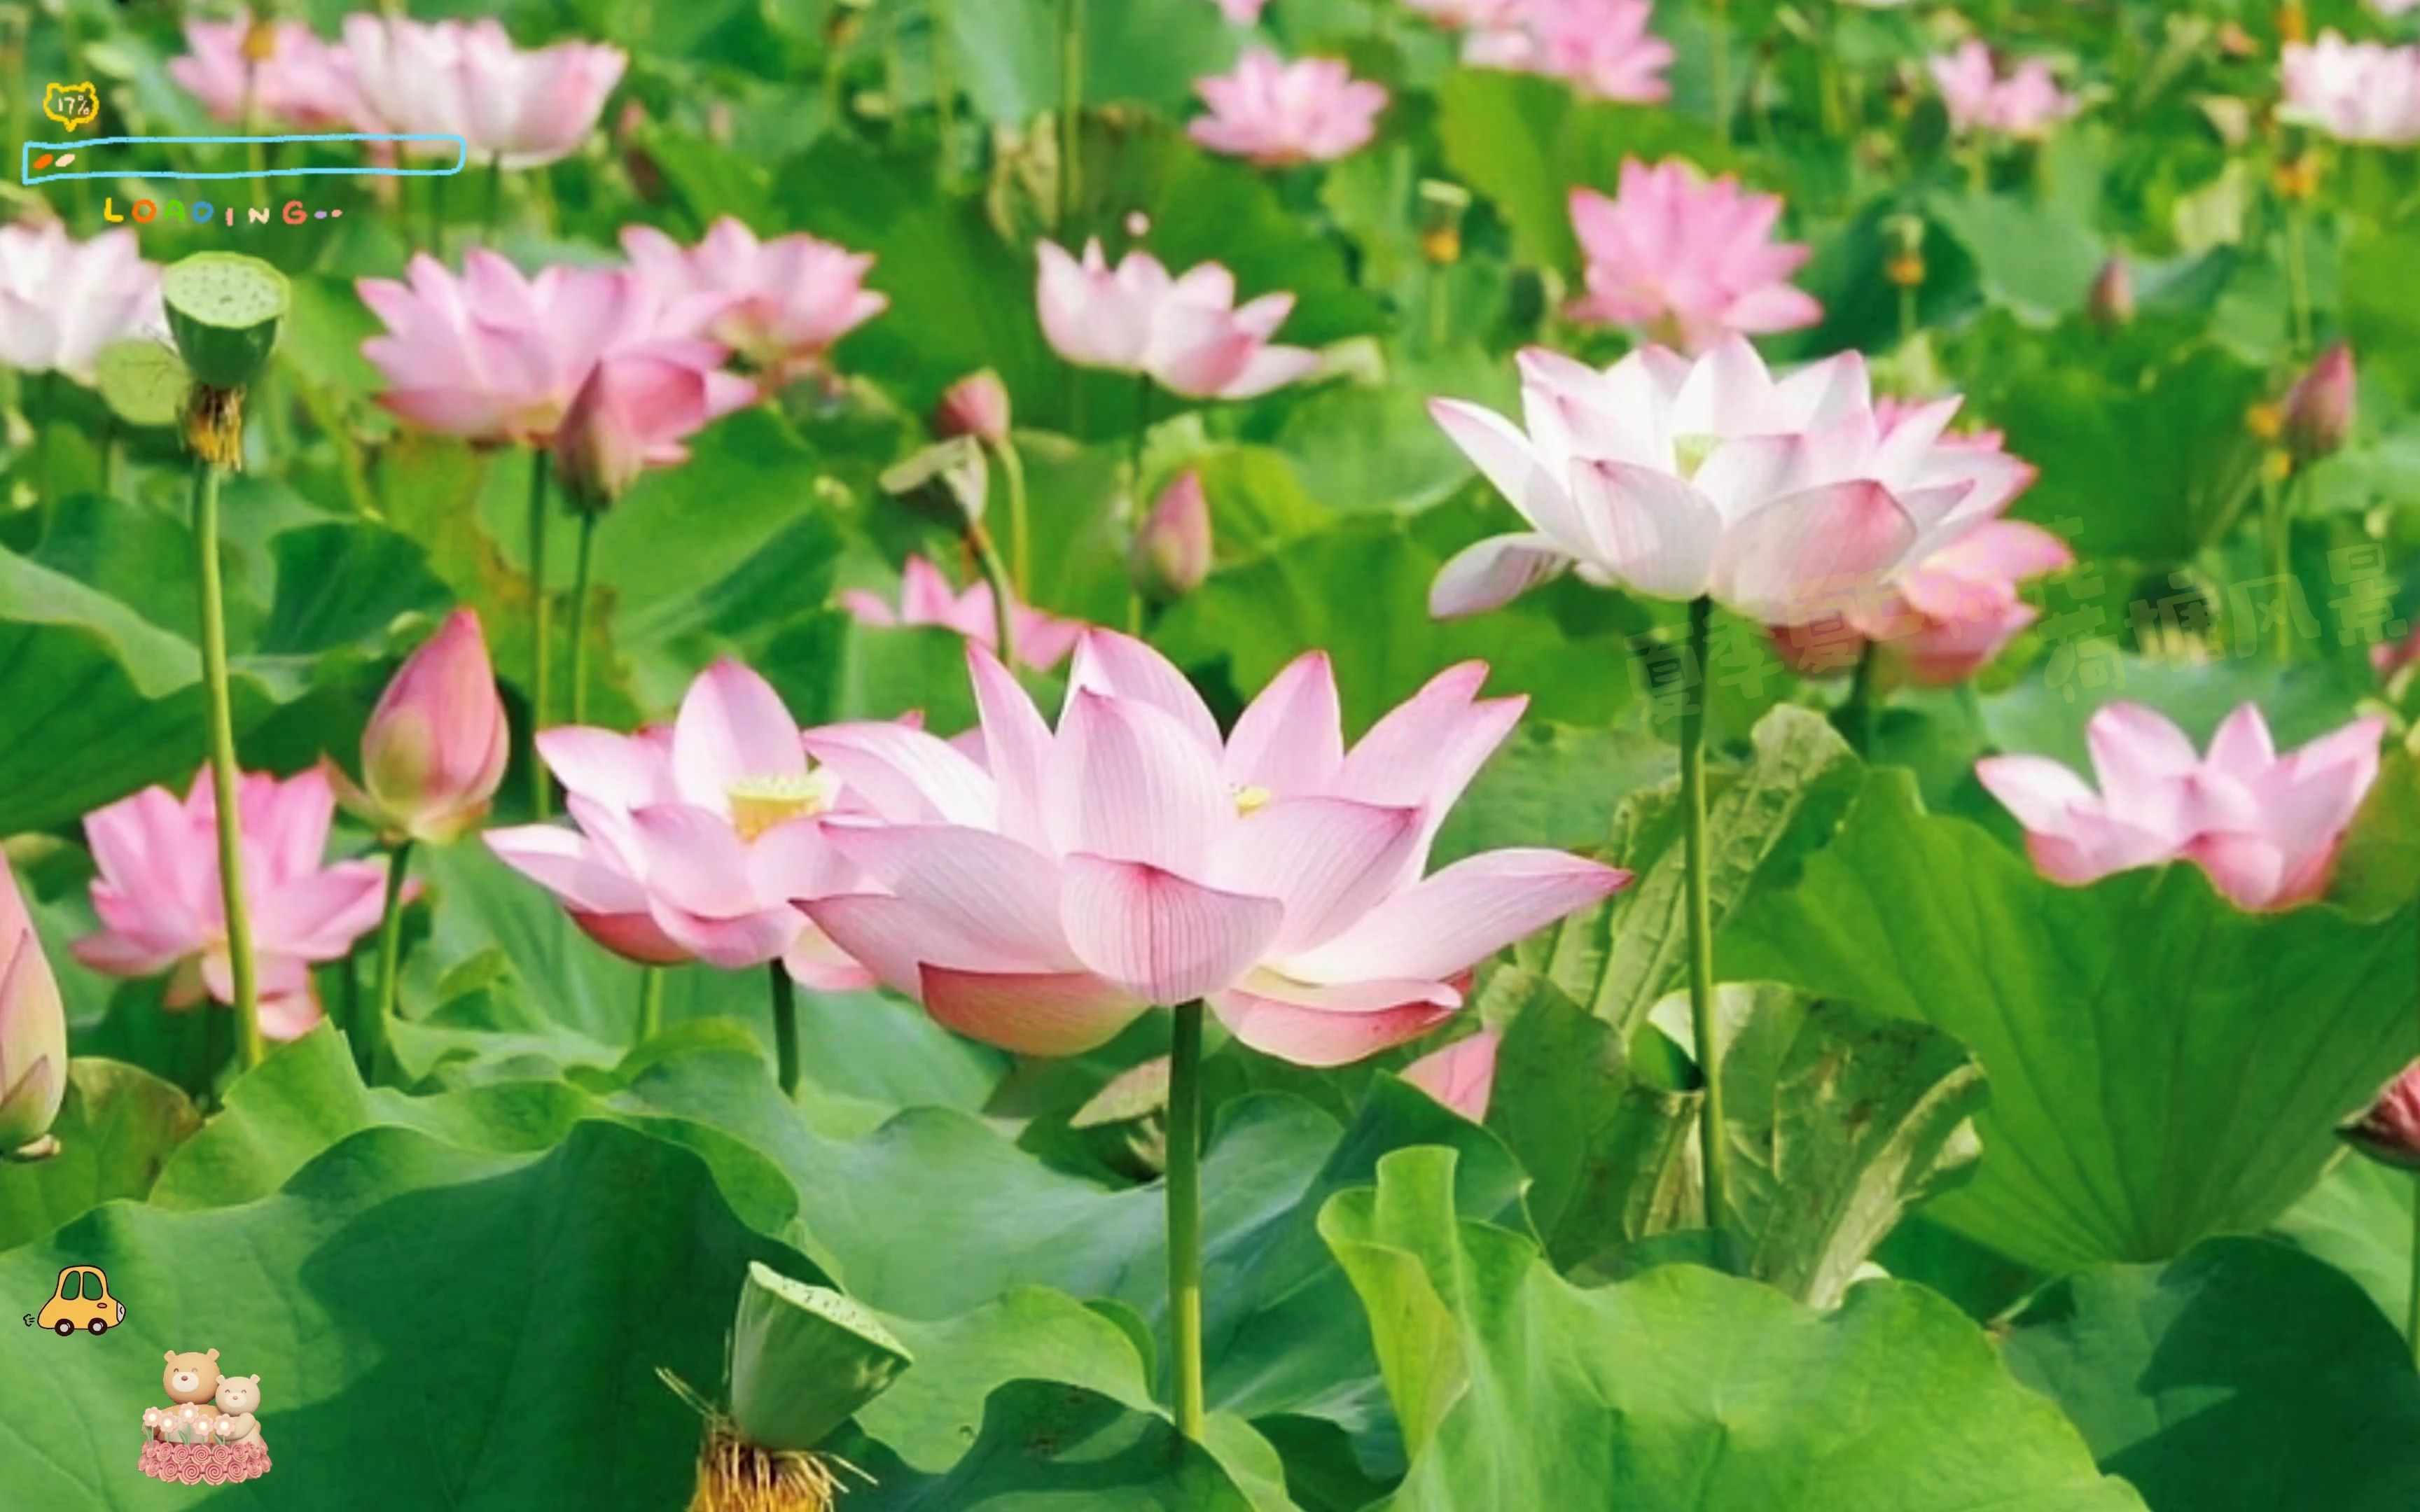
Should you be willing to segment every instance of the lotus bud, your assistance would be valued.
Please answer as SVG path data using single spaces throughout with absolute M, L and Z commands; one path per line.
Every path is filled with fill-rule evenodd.
M 2285 442 L 2298 463 L 2307 463 L 2341 450 L 2350 433 L 2355 409 L 2355 369 L 2350 347 L 2340 340 L 2326 349 L 2289 392 L 2284 405 L 2283 430 Z
M 618 355 L 599 360 L 576 393 L 556 435 L 554 456 L 560 481 L 574 507 L 592 512 L 607 509 L 635 482 L 653 455 L 677 449 L 679 440 L 700 428 L 709 417 L 706 374 L 690 364 L 650 356 Z
M 1474 1122 L 1483 1122 L 1489 1105 L 1501 1034 L 1489 1028 L 1416 1060 L 1404 1071 L 1402 1078 Z
M 1009 440 L 1012 419 L 1010 395 L 1000 377 L 987 368 L 962 378 L 942 396 L 933 420 L 934 433 L 943 440 L 963 435 L 996 448 Z
M 934 513 L 958 530 L 982 520 L 987 501 L 988 471 L 983 448 L 970 435 L 960 435 L 929 447 L 883 472 L 877 482 L 885 493 Z
M 2130 274 L 2123 258 L 2113 256 L 2105 262 L 2092 285 L 2087 302 L 2087 315 L 2095 325 L 2105 331 L 2128 325 L 2134 318 L 2136 308 Z
M 2357 1149 L 2385 1164 L 2420 1171 L 2420 1061 L 2414 1061 L 2387 1085 L 2365 1112 L 2337 1130 L 2339 1135 Z
M 23 896 L 5 857 L 0 857 L 0 1153 L 24 1150 L 45 1139 L 63 1102 L 67 1086 L 68 1048 L 64 1008 L 58 986 L 41 949 Z
M 1163 602 L 1185 596 L 1199 588 L 1210 571 L 1213 548 L 1209 506 L 1198 472 L 1187 471 L 1165 490 L 1136 535 L 1132 566 L 1136 581 L 1146 597 Z
M 505 772 L 509 729 L 478 618 L 468 608 L 456 609 L 434 635 L 407 659 L 375 706 L 362 741 L 364 784 L 357 790 L 339 773 L 332 774 L 349 807 L 392 835 L 436 844 L 451 843 L 474 828 L 486 813 Z

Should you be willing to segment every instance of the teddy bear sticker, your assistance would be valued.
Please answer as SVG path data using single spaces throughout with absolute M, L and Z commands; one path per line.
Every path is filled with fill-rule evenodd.
M 145 1474 L 163 1481 L 219 1485 L 264 1476 L 271 1467 L 256 1413 L 261 1398 L 258 1375 L 236 1376 L 221 1372 L 217 1349 L 200 1352 L 165 1351 L 162 1384 L 170 1400 L 169 1407 L 146 1409 L 142 1421 L 147 1434 L 139 1465 Z

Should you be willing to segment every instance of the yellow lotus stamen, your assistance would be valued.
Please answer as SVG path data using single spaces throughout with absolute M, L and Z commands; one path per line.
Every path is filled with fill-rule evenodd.
M 839 780 L 828 771 L 816 770 L 802 774 L 752 777 L 733 782 L 727 790 L 733 825 L 744 841 L 752 841 L 770 829 L 788 820 L 827 811 L 838 795 Z
M 1239 816 L 1247 816 L 1255 812 L 1271 801 L 1273 797 L 1271 791 L 1264 787 L 1249 785 L 1236 787 L 1232 790 L 1234 804 Z
M 1677 470 L 1683 478 L 1692 478 L 1698 470 L 1721 443 L 1722 437 L 1711 434 L 1677 435 L 1673 440 Z

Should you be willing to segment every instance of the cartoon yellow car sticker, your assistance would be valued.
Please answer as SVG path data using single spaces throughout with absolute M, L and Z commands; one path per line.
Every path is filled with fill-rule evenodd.
M 70 1266 L 61 1271 L 54 1297 L 38 1314 L 23 1315 L 23 1323 L 51 1330 L 65 1337 L 73 1334 L 80 1327 L 98 1336 L 125 1319 L 126 1306 L 109 1295 L 105 1273 L 94 1266 Z

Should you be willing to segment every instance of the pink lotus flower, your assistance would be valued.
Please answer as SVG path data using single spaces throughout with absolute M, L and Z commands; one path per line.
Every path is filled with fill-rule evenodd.
M 943 627 L 997 653 L 997 625 L 991 588 L 979 580 L 959 594 L 937 568 L 922 556 L 914 556 L 904 564 L 901 600 L 896 608 L 879 596 L 861 590 L 846 590 L 838 596 L 843 607 L 858 623 L 877 627 L 929 625 Z M 1087 626 L 1079 622 L 1062 619 L 1028 606 L 1012 606 L 1013 662 L 1046 672 L 1065 659 Z
M 1291 293 L 1269 294 L 1236 308 L 1234 279 L 1223 266 L 1204 263 L 1175 279 L 1150 255 L 1133 251 L 1111 270 L 1096 239 L 1087 244 L 1080 262 L 1054 243 L 1041 243 L 1038 302 L 1042 328 L 1055 351 L 1077 366 L 1146 375 L 1171 392 L 1190 398 L 1250 398 L 1309 377 L 1321 364 L 1318 353 L 1269 343 L 1295 302 Z
M 2350 42 L 2332 28 L 2314 43 L 2288 42 L 2282 50 L 2281 64 L 2284 101 L 2281 116 L 2317 128 L 2340 140 L 2388 145 L 2407 145 L 2420 140 L 2420 49 L 2369 41 Z
M 698 245 L 685 250 L 658 229 L 640 225 L 625 227 L 620 239 L 639 275 L 658 285 L 670 304 L 690 295 L 725 301 L 708 333 L 779 380 L 820 366 L 840 338 L 889 306 L 887 296 L 863 288 L 862 280 L 875 260 L 802 233 L 760 241 L 741 221 L 726 216 L 717 221 Z
M 2404 14 L 2420 6 L 2420 0 L 2369 0 L 2370 8 L 2385 16 L 2393 17 Z
M 1403 0 L 1408 8 L 1449 29 L 1480 29 L 1511 25 L 1532 0 Z
M 1511 941 L 1622 886 L 1628 873 L 1557 851 L 1484 852 L 1421 879 L 1430 843 L 1449 807 L 1517 720 L 1525 700 L 1476 700 L 1486 669 L 1474 662 L 1447 671 L 1345 750 L 1328 660 L 1312 652 L 1284 669 L 1225 736 L 1180 671 L 1140 640 L 1094 629 L 1079 644 L 1056 733 L 993 656 L 970 646 L 985 763 L 927 733 L 891 725 L 837 726 L 809 733 L 808 748 L 867 796 L 881 822 L 830 825 L 830 841 L 872 880 L 860 889 L 802 895 L 801 907 L 847 951 L 955 1031 L 1025 1054 L 1072 1055 L 1105 1042 L 1147 1010 L 1203 999 L 1233 1033 L 1251 1046 L 1308 1066 L 1350 1062 L 1435 1027 L 1461 1006 L 1464 974 Z
M 72 239 L 57 221 L 0 226 L 0 364 L 28 373 L 57 371 L 87 386 L 94 381 L 94 363 L 101 350 L 117 340 L 148 332 L 165 337 L 166 322 L 159 290 L 161 269 L 142 258 L 132 230 L 109 230 L 84 243 Z
M 66 1023 L 61 996 L 21 893 L 5 857 L 0 856 L 0 1155 L 14 1151 L 43 1139 L 61 1108 L 67 1085 L 69 1057 Z
M 442 133 L 464 137 L 473 161 L 517 168 L 549 164 L 575 151 L 597 125 L 607 98 L 622 76 L 628 58 L 618 48 L 572 40 L 532 51 L 518 50 L 497 21 L 418 23 L 408 19 L 357 13 L 345 18 L 343 32 L 363 109 L 361 131 Z M 449 143 L 413 150 L 455 151 Z
M 1209 575 L 1213 561 L 1212 521 L 1208 501 L 1198 471 L 1187 470 L 1167 487 L 1136 534 L 1130 569 L 1146 598 L 1162 602 L 1182 597 L 1197 590 Z
M 712 375 L 688 363 L 643 353 L 608 352 L 595 363 L 566 413 L 555 440 L 555 467 L 575 507 L 601 510 L 618 500 L 647 466 L 672 467 L 688 459 L 687 440 L 718 414 Z
M 196 97 L 215 120 L 240 125 L 248 116 L 314 131 L 349 125 L 358 120 L 363 110 L 354 87 L 351 56 L 344 50 L 321 41 L 305 23 L 292 21 L 260 23 L 248 17 L 226 23 L 187 19 L 182 25 L 189 54 L 170 60 L 165 69 L 174 81 Z M 260 28 L 267 55 L 248 56 L 256 26 Z
M 2283 405 L 2283 438 L 2297 462 L 2308 463 L 2341 450 L 2351 433 L 2356 405 L 2356 374 L 2351 349 L 2341 340 L 2332 344 L 2296 381 Z
M 2059 90 L 2045 60 L 2026 59 L 2004 78 L 1996 72 L 1989 46 L 1978 40 L 1969 40 L 1953 54 L 1932 57 L 1928 66 L 1943 97 L 1954 132 L 1989 131 L 2018 138 L 2040 138 L 2079 108 L 2077 100 Z
M 1923 559 L 1865 601 L 1847 604 L 1838 619 L 1821 624 L 1773 627 L 1773 643 L 1785 664 L 1807 675 L 1846 671 L 1855 664 L 1869 640 L 1881 642 L 1889 660 L 1917 684 L 1947 687 L 1972 676 L 2039 614 L 2017 593 L 2020 582 L 2072 565 L 2073 554 L 2060 538 L 2032 524 L 1992 518 L 1976 525 L 1958 540 Z M 2019 461 L 2016 484 L 2004 491 L 1999 485 L 2006 460 L 2002 433 L 1988 431 L 1963 435 L 1943 432 L 1932 446 L 1930 462 L 1937 479 L 1954 479 L 1962 468 L 2005 507 L 2034 478 L 2034 469 Z M 1922 408 L 1884 398 L 1875 403 L 1876 420 L 1886 440 L 1901 424 L 1924 424 Z
M 406 285 L 381 279 L 360 279 L 357 289 L 389 332 L 363 342 L 363 355 L 380 369 L 389 387 L 380 401 L 412 424 L 484 441 L 548 445 L 598 360 L 609 353 L 686 365 L 705 375 L 709 414 L 719 415 L 754 401 L 753 385 L 720 369 L 725 350 L 701 333 L 726 302 L 718 296 L 672 297 L 627 270 L 551 266 L 530 279 L 499 255 L 473 248 L 458 279 L 427 254 L 412 257 Z
M 331 764 L 330 780 L 347 806 L 386 833 L 429 843 L 449 844 L 477 826 L 487 812 L 507 767 L 508 727 L 479 621 L 466 607 L 451 613 L 437 633 L 407 657 L 374 709 L 362 741 L 363 784 L 358 787 Z
M 1562 79 L 1582 96 L 1611 100 L 1652 102 L 1668 100 L 1671 89 L 1662 74 L 1676 57 L 1671 46 L 1648 31 L 1653 9 L 1649 0 L 1523 0 L 1498 21 L 1478 23 L 1466 39 L 1463 59 L 1468 65 L 1536 73 Z
M 2083 885 L 2117 872 L 2181 858 L 2199 866 L 2222 893 L 2247 911 L 2281 911 L 2323 896 L 2346 830 L 2377 776 L 2383 718 L 2364 717 L 2280 759 L 2257 706 L 2243 703 L 2222 724 L 2205 759 L 2176 726 L 2148 706 L 2118 702 L 2096 712 L 2086 732 L 2099 792 L 2061 764 L 2033 755 L 2003 755 L 1978 762 L 1977 778 L 2026 827 L 2028 851 L 2043 876 L 2066 885 Z
M 943 440 L 967 436 L 993 448 L 1005 444 L 1012 436 L 1012 409 L 1009 392 L 997 374 L 987 369 L 970 375 L 950 387 L 939 403 L 932 422 L 935 434 Z
M 1314 58 L 1286 64 L 1265 49 L 1254 48 L 1244 53 L 1233 73 L 1202 79 L 1196 87 L 1212 115 L 1189 123 L 1188 133 L 1209 149 L 1271 166 L 1336 160 L 1366 145 L 1374 133 L 1376 117 L 1387 107 L 1388 92 L 1378 85 L 1354 80 L 1344 62 Z
M 165 788 L 153 786 L 86 816 L 85 827 L 98 871 L 90 897 L 103 928 L 73 945 L 75 958 L 105 975 L 133 978 L 173 973 L 163 1006 L 181 1011 L 209 998 L 225 1005 L 234 1002 L 217 850 L 216 806 L 208 770 L 203 771 L 181 802 Z M 340 959 L 380 920 L 386 872 L 381 861 L 322 861 L 335 806 L 326 771 L 315 768 L 283 781 L 265 774 L 242 774 L 237 795 L 245 902 L 253 934 L 262 1029 L 271 1040 L 293 1040 L 308 1030 L 321 1016 L 308 966 Z
M 1571 193 L 1571 212 L 1586 262 L 1587 296 L 1569 309 L 1574 319 L 1637 328 L 1651 339 L 1698 353 L 1730 333 L 1762 334 L 1805 327 L 1821 318 L 1822 305 L 1786 281 L 1811 255 L 1808 246 L 1770 239 L 1784 205 L 1778 196 L 1743 193 L 1731 177 L 1706 181 L 1686 160 L 1674 159 L 1653 168 L 1625 158 L 1616 199 L 1581 188 Z
M 825 840 L 823 818 L 845 799 L 838 775 L 811 766 L 798 727 L 764 678 L 733 660 L 716 661 L 690 685 L 673 726 L 628 734 L 578 725 L 547 730 L 537 736 L 539 753 L 565 789 L 574 829 L 543 824 L 489 831 L 484 839 L 500 858 L 557 896 L 578 926 L 609 949 L 642 964 L 672 964 L 695 958 L 730 970 L 783 960 L 793 978 L 813 988 L 847 991 L 871 980 L 787 903 L 792 897 L 847 886 L 852 873 Z
M 1521 356 L 1527 433 L 1490 410 L 1459 401 L 1433 400 L 1431 413 L 1534 529 L 1476 544 L 1449 563 L 1432 589 L 1431 612 L 1447 617 L 1494 608 L 1546 578 L 1574 568 L 1584 580 L 1664 599 L 1708 595 L 1765 625 L 1799 625 L 1832 618 L 2001 510 L 2030 472 L 2015 459 L 1939 443 L 1958 399 L 1924 405 L 1885 431 L 1872 406 L 1864 360 L 1850 352 L 1776 379 L 1745 338 L 1732 336 L 1695 361 L 1652 346 L 1602 371 L 1537 347 Z
M 2336 1131 L 2351 1146 L 2383 1163 L 2407 1169 L 2420 1169 L 2420 1061 L 2414 1061 L 2383 1088 L 2369 1108 Z
M 1255 23 L 1268 0 L 1215 0 L 1228 22 L 1236 25 L 1249 25 Z
M 1501 1036 L 1497 1030 L 1486 1029 L 1419 1058 L 1404 1069 L 1402 1078 L 1475 1123 L 1483 1123 L 1491 1099 Z

